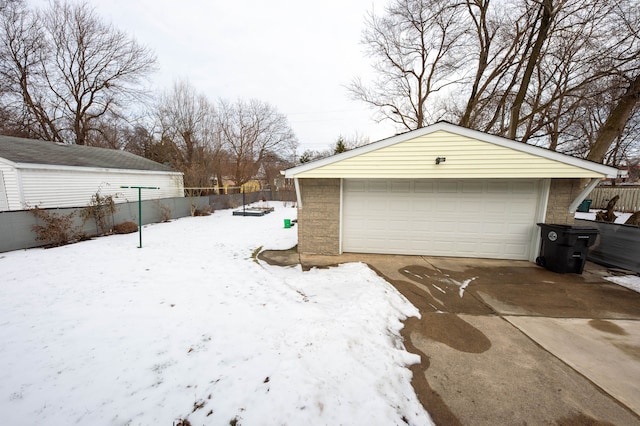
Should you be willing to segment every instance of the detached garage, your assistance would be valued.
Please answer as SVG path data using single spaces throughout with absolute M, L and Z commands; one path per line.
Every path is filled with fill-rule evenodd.
M 98 191 L 103 196 L 113 195 L 115 202 L 135 201 L 138 197 L 137 189 L 124 189 L 120 186 L 148 186 L 159 187 L 159 190 L 143 191 L 143 199 L 183 197 L 183 180 L 182 173 L 176 172 L 167 166 L 125 151 L 49 142 L 5 136 L 0 136 L 0 211 L 12 211 L 38 207 L 43 208 L 82 207 L 87 205 Z
M 492 258 L 503 259 L 534 260 L 538 252 L 539 234 L 537 222 L 572 223 L 574 210 L 600 180 L 617 176 L 617 169 L 511 140 L 441 122 L 428 127 L 403 134 L 334 156 L 286 170 L 285 177 L 294 179 L 298 196 L 299 252 L 306 254 L 325 254 L 336 255 L 347 252 Z M 582 178 L 590 180 L 586 187 L 580 184 Z

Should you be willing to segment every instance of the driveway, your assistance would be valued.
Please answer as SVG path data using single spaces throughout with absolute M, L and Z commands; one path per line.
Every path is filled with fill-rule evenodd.
M 421 356 L 422 363 L 412 366 L 414 387 L 421 401 L 438 425 L 545 424 L 572 425 L 640 425 L 640 294 L 603 280 L 607 270 L 590 262 L 582 275 L 552 273 L 529 262 L 410 256 L 347 254 L 340 256 L 299 256 L 304 268 L 356 261 L 367 263 L 408 298 L 421 311 L 421 318 L 408 318 L 403 333 L 407 349 Z

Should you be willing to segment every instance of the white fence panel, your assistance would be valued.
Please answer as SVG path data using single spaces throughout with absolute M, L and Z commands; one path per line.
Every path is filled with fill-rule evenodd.
M 597 209 L 602 209 L 606 208 L 608 202 L 617 195 L 620 197 L 615 206 L 615 211 L 628 212 L 633 212 L 640 211 L 640 187 L 636 186 L 630 187 L 624 187 L 614 186 L 612 187 L 598 187 L 593 190 L 587 198 L 593 200 L 590 208 Z

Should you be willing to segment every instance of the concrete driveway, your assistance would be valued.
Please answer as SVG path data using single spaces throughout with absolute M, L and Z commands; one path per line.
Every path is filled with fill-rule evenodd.
M 421 318 L 407 319 L 403 333 L 407 350 L 421 355 L 421 363 L 412 367 L 414 389 L 437 425 L 549 424 L 568 425 L 640 425 L 640 294 L 601 279 L 607 274 L 606 269 L 589 263 L 583 275 L 551 273 L 529 262 L 409 256 L 346 254 L 341 256 L 299 256 L 304 268 L 354 261 L 367 263 L 408 298 L 421 311 Z M 263 260 L 285 263 L 298 262 L 296 251 L 263 253 Z

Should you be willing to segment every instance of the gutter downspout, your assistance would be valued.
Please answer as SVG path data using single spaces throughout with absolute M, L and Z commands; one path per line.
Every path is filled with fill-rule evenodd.
M 577 208 L 588 195 L 598 184 L 602 180 L 599 178 L 592 178 L 588 185 L 585 187 L 569 206 L 569 213 L 576 213 Z
M 303 205 L 302 204 L 301 194 L 300 190 L 299 179 L 296 177 L 294 177 L 294 184 L 296 192 L 297 203 L 298 205 L 298 209 L 302 209 Z

